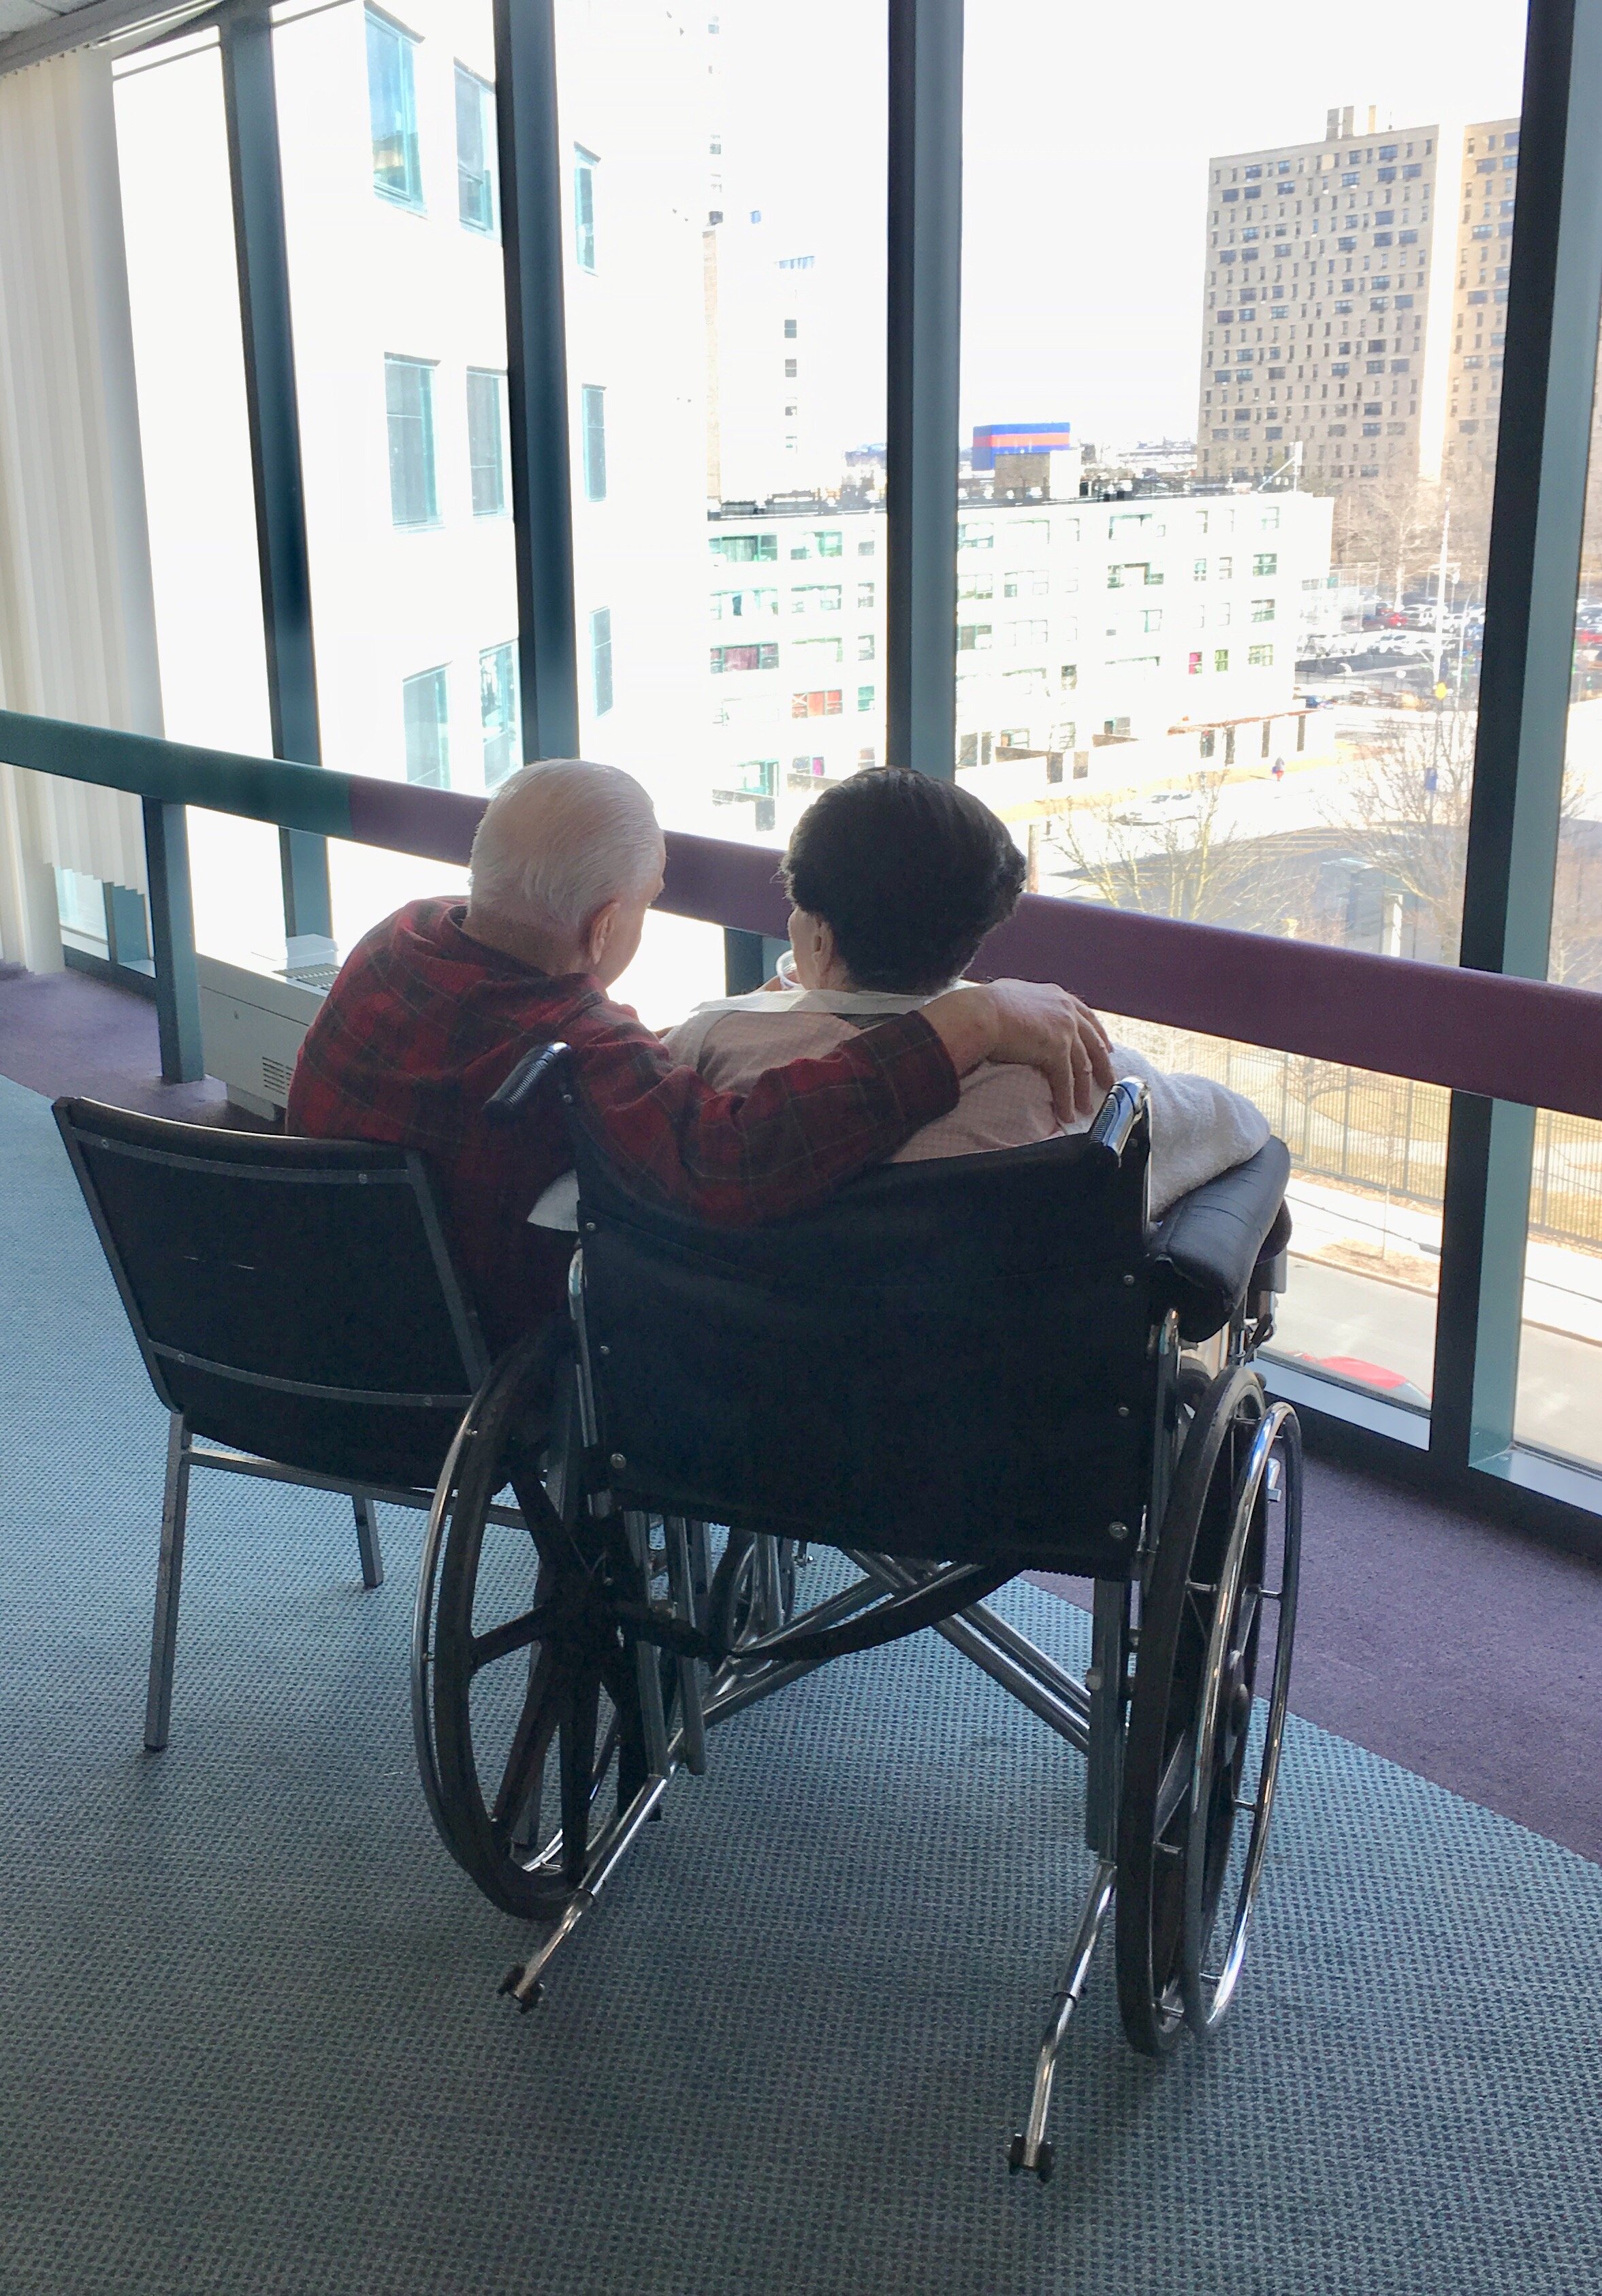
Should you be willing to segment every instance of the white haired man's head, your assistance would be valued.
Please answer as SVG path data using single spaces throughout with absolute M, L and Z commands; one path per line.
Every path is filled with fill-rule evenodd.
M 480 822 L 471 852 L 468 930 L 478 937 L 552 972 L 590 971 L 609 985 L 624 970 L 637 947 L 645 912 L 660 889 L 665 847 L 650 796 L 633 777 L 617 767 L 579 759 L 556 759 L 528 765 L 500 784 Z

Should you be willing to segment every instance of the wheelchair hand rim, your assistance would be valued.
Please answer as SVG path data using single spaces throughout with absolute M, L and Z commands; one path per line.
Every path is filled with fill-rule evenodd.
M 1301 1456 L 1299 1424 L 1290 1406 L 1282 1400 L 1271 1404 L 1256 1431 L 1237 1488 L 1224 1564 L 1221 1571 L 1204 1669 L 1204 1694 L 1192 1759 L 1181 1980 L 1186 2021 L 1199 2037 L 1212 2031 L 1226 2013 L 1238 1986 L 1263 1874 L 1278 1780 L 1287 1703 L 1299 1575 Z M 1218 1731 L 1227 1654 L 1255 1513 L 1274 1449 L 1282 1444 L 1285 1454 L 1281 1584 L 1276 1597 L 1259 1588 L 1259 1600 L 1277 1600 L 1279 1611 L 1274 1662 L 1249 1835 L 1223 1958 L 1215 1977 L 1204 1971 L 1202 1963 L 1221 1909 L 1215 1903 L 1211 1922 L 1206 1918 L 1207 1834 L 1211 1813 L 1211 1752 Z

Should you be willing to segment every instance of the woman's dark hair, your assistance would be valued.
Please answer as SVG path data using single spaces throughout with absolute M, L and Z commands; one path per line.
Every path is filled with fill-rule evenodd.
M 1025 882 L 1026 863 L 1001 822 L 980 800 L 953 785 L 907 769 L 864 770 L 823 793 L 804 814 L 791 836 L 783 865 L 784 885 L 795 905 L 830 924 L 840 955 L 857 987 L 915 996 L 941 989 L 962 972 L 987 933 L 1013 912 Z

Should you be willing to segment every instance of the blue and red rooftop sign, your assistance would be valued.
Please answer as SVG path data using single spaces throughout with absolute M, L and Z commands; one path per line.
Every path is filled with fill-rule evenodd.
M 975 472 L 993 470 L 995 455 L 1039 455 L 1067 451 L 1072 447 L 1071 424 L 1066 422 L 1030 423 L 1002 423 L 975 427 L 970 465 Z

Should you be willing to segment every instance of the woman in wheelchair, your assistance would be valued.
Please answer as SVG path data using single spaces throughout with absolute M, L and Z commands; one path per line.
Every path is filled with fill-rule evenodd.
M 1094 1868 L 1037 2058 L 1033 2099 L 1009 2163 L 1050 2176 L 1046 2128 L 1055 2064 L 1109 1915 L 1124 2033 L 1153 2055 L 1214 2027 L 1235 1993 L 1265 1855 L 1287 1706 L 1298 1573 L 1301 1460 L 1294 1414 L 1268 1398 L 1251 1357 L 1269 1323 L 1287 1154 L 1248 1103 L 1116 1049 L 1116 1084 L 1091 1124 L 1058 1125 L 1048 1092 L 982 1067 L 951 1111 L 826 1202 L 764 1225 L 713 1226 L 639 1190 L 584 1103 L 567 1047 L 545 1046 L 512 1072 L 494 1114 L 514 1125 L 541 1095 L 564 1113 L 576 1170 L 570 1336 L 553 1327 L 509 1351 L 472 1403 L 438 1487 L 423 1556 L 413 1642 L 413 1710 L 423 1786 L 445 1845 L 494 1903 L 546 1929 L 502 1988 L 530 2007 L 554 1956 L 658 1810 L 676 1775 L 706 1767 L 710 1731 L 825 1661 L 930 1626 L 1086 1759 L 1083 1830 Z M 718 1090 L 737 1091 L 778 1062 L 836 1053 L 851 1035 L 946 988 L 1018 898 L 1022 869 L 1001 825 L 973 799 L 906 773 L 866 772 L 817 801 L 787 855 L 797 986 L 703 1007 L 669 1041 Z M 1094 1581 L 1088 1665 L 1076 1675 L 990 1599 L 1020 1572 L 1066 1572 Z M 799 1573 L 809 1543 L 831 1557 Z
M 781 1061 L 833 1054 L 863 1028 L 918 1007 L 959 981 L 986 934 L 1013 913 L 1024 885 L 1024 861 L 1001 823 L 969 792 L 908 770 L 865 770 L 823 793 L 801 817 L 784 859 L 795 984 L 705 1004 L 666 1037 L 669 1051 L 718 1090 L 740 1092 Z M 1270 1136 L 1266 1120 L 1249 1101 L 1202 1076 L 1167 1074 L 1132 1047 L 1112 1046 L 1113 1073 L 1145 1083 L 1151 1115 L 1150 1211 L 1157 1218 L 1178 1198 L 1256 1153 Z M 1044 1079 L 1034 1070 L 983 1063 L 963 1078 L 959 1106 L 917 1132 L 895 1152 L 898 1161 L 1015 1147 L 1091 1125 L 1089 1115 L 1060 1128 Z

